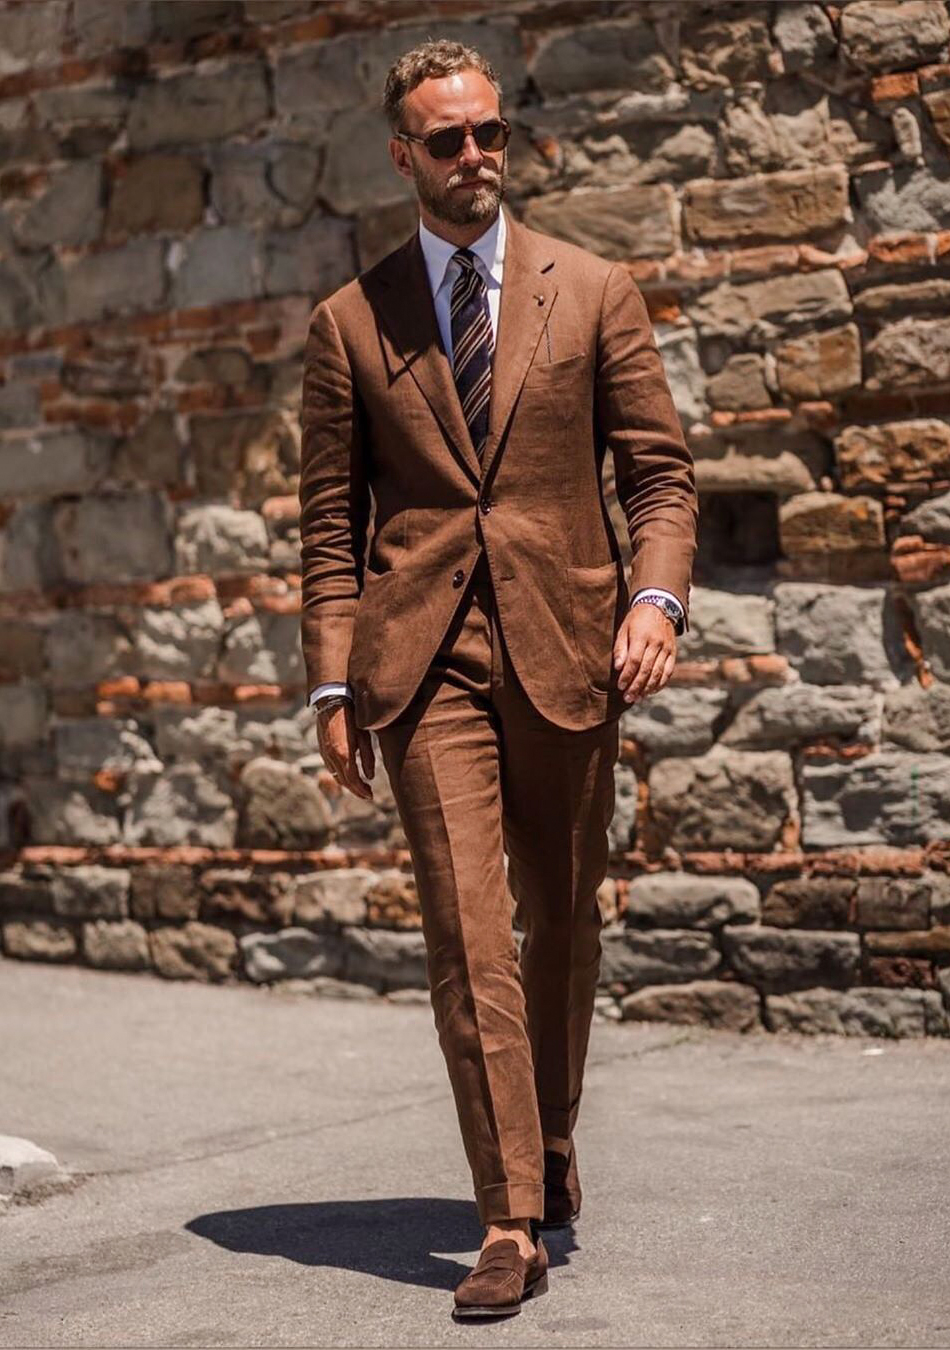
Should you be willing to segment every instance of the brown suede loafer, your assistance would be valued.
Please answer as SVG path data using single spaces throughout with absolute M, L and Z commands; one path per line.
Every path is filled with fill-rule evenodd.
M 454 1318 L 511 1316 L 520 1313 L 522 1301 L 546 1292 L 548 1288 L 548 1255 L 542 1240 L 537 1238 L 535 1255 L 527 1260 L 522 1256 L 514 1239 L 498 1239 L 488 1244 L 481 1252 L 475 1267 L 468 1273 L 455 1290 Z
M 574 1143 L 572 1139 L 570 1151 L 567 1155 L 555 1150 L 544 1150 L 544 1214 L 542 1219 L 537 1221 L 537 1228 L 555 1228 L 567 1226 L 578 1217 L 582 1198 L 577 1171 Z

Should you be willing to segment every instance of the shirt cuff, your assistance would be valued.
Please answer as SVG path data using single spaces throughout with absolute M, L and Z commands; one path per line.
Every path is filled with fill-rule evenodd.
M 661 595 L 673 602 L 679 611 L 680 617 L 684 616 L 683 606 L 679 599 L 673 594 L 662 588 L 649 586 L 651 587 L 640 587 L 630 599 L 631 606 L 638 597 L 648 592 Z
M 341 694 L 352 699 L 353 695 L 351 687 L 347 682 L 325 682 L 315 687 L 309 695 L 308 706 L 313 706 L 319 698 L 331 694 Z

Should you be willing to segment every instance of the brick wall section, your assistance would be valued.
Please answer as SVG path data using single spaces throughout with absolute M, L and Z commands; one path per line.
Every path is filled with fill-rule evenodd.
M 320 763 L 302 681 L 296 503 L 302 342 L 311 305 L 410 232 L 415 210 L 388 161 L 377 99 L 392 57 L 433 31 L 473 42 L 498 63 L 513 124 L 510 204 L 526 220 L 626 264 L 645 294 L 696 463 L 702 525 L 689 632 L 669 688 L 625 717 L 605 914 L 602 1010 L 609 1016 L 880 1035 L 947 1034 L 950 975 L 950 20 L 942 1 L 751 4 L 343 4 L 53 0 L 0 6 L 0 914 L 4 955 L 211 980 L 306 980 L 323 989 L 391 992 L 425 987 L 424 955 L 408 854 L 380 767 L 372 806 L 339 794 Z

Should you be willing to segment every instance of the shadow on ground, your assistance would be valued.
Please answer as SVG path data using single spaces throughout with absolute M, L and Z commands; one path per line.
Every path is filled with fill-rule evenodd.
M 483 1234 L 471 1202 L 415 1197 L 338 1202 L 283 1204 L 203 1214 L 184 1225 L 187 1230 L 229 1251 L 281 1257 L 300 1264 L 352 1270 L 415 1286 L 447 1290 L 453 1289 L 471 1267 L 441 1254 L 470 1253 L 480 1248 Z M 579 1248 L 572 1229 L 546 1230 L 543 1235 L 552 1267 L 566 1264 L 568 1255 Z

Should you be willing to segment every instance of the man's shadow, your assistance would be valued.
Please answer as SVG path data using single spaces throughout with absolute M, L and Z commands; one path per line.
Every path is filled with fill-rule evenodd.
M 202 1214 L 185 1225 L 185 1229 L 230 1251 L 280 1256 L 304 1265 L 343 1268 L 422 1287 L 452 1290 L 472 1266 L 433 1253 L 476 1252 L 484 1235 L 471 1201 L 411 1197 L 354 1201 L 284 1204 Z M 541 1230 L 553 1266 L 565 1264 L 568 1254 L 576 1248 L 572 1229 Z

